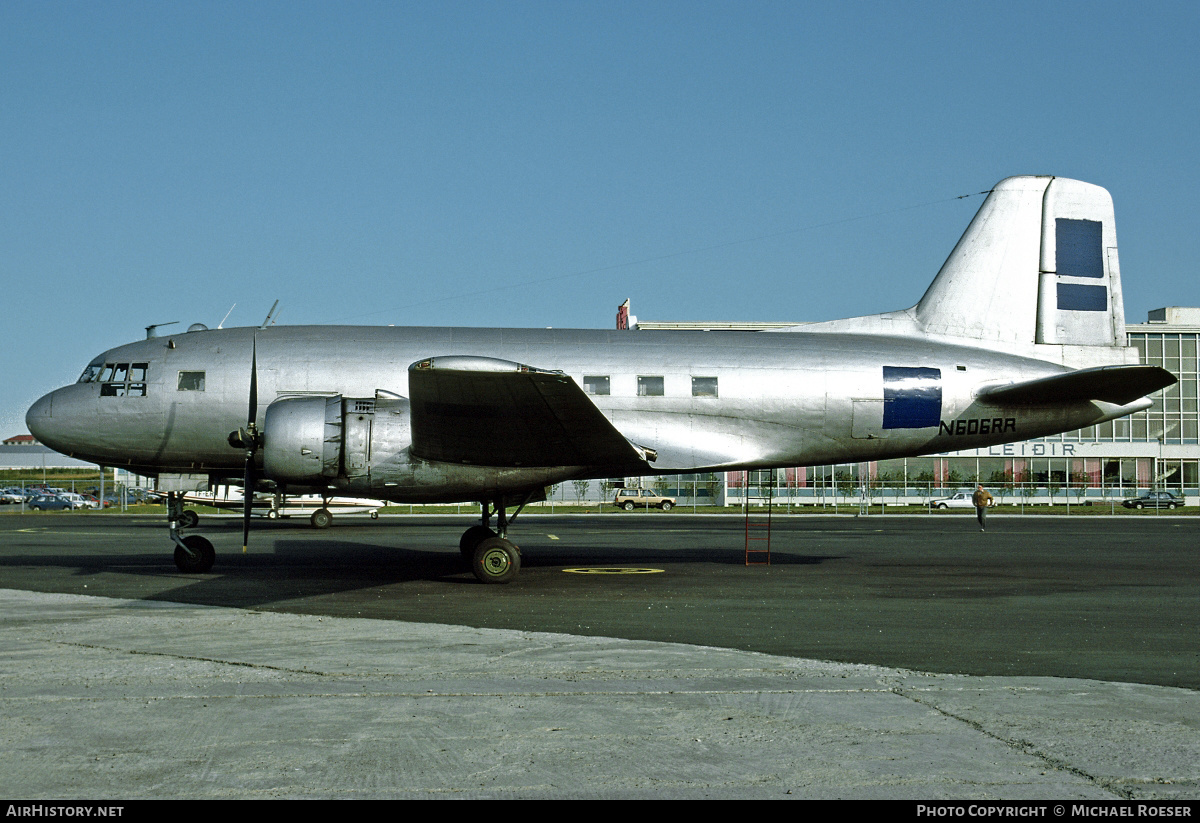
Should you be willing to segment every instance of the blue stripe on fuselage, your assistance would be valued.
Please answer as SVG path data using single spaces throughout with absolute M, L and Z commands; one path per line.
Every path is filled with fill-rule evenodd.
M 884 394 L 883 429 L 923 428 L 937 426 L 941 416 L 942 390 L 940 382 L 941 376 L 940 369 L 920 367 L 905 367 L 883 366 Z

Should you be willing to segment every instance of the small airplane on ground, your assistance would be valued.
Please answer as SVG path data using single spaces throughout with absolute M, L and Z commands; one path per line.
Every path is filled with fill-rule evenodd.
M 1165 369 L 1139 364 L 1136 350 L 1127 347 L 1113 208 L 1108 191 L 1088 183 L 1048 176 L 1021 176 L 997 183 L 919 303 L 904 311 L 756 332 L 277 326 L 209 330 L 202 326 L 117 347 L 93 358 L 78 381 L 38 400 L 27 413 L 28 428 L 42 443 L 71 456 L 156 477 L 159 490 L 167 492 L 170 532 L 179 569 L 204 573 L 215 563 L 214 547 L 200 535 L 180 536 L 181 495 L 240 477 L 243 488 L 376 498 L 399 502 L 479 502 L 481 521 L 463 533 L 459 549 L 481 582 L 512 581 L 520 568 L 520 550 L 508 538 L 509 508 L 543 498 L 545 486 L 573 479 L 640 476 L 871 461 L 993 445 L 1079 429 L 1150 407 L 1148 395 L 1176 381 Z M 252 502 L 244 503 L 244 547 Z
M 251 501 L 251 514 L 275 519 L 307 515 L 313 528 L 327 528 L 333 524 L 333 511 L 347 514 L 367 513 L 372 519 L 378 519 L 378 510 L 387 505 L 386 501 L 361 498 L 333 497 L 311 494 L 289 495 L 278 490 L 269 493 L 256 491 Z M 241 487 L 220 485 L 210 490 L 186 492 L 179 497 L 180 504 L 214 508 L 244 510 L 246 501 Z M 194 510 L 184 508 L 179 518 L 179 528 L 193 528 L 199 524 L 199 516 Z M 149 496 L 160 499 L 167 499 L 170 493 L 154 491 Z

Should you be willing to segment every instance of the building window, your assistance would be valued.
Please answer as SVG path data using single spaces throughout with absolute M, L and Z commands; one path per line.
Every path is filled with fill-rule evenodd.
M 718 397 L 718 379 L 715 377 L 692 377 L 692 395 L 695 397 L 707 397 L 714 398 Z
M 592 395 L 610 395 L 610 378 L 607 376 L 588 376 L 586 374 L 583 378 L 583 385 L 585 393 Z
M 179 371 L 178 387 L 178 391 L 205 391 L 205 371 Z
M 638 396 L 662 396 L 665 394 L 664 387 L 664 377 L 660 376 L 638 376 Z

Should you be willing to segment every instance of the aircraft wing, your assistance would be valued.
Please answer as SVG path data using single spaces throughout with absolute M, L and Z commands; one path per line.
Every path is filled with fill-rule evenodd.
M 654 459 L 653 453 L 636 446 L 619 433 L 572 379 L 561 372 L 537 369 L 514 362 L 485 357 L 453 356 L 421 360 L 409 366 L 409 396 L 412 425 L 412 454 L 423 459 L 464 464 L 503 467 L 548 466 L 645 466 L 646 459 Z
M 1041 405 L 1098 400 L 1123 406 L 1178 381 L 1176 377 L 1164 368 L 1148 365 L 1117 365 L 1083 369 L 1059 375 L 989 388 L 979 394 L 979 400 L 996 405 Z

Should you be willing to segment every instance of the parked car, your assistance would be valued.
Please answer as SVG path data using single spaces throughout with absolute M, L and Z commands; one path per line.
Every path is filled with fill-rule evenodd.
M 633 511 L 635 507 L 641 506 L 646 507 L 657 507 L 666 512 L 676 505 L 676 498 L 664 496 L 653 490 L 647 489 L 619 489 L 616 494 L 613 505 L 626 511 Z
M 99 503 L 90 501 L 83 495 L 72 492 L 61 492 L 57 496 L 70 502 L 73 509 L 99 508 Z
M 1139 497 L 1124 500 L 1122 504 L 1125 508 L 1135 509 L 1152 508 L 1162 508 L 1173 509 L 1184 506 L 1184 502 L 1182 498 L 1170 492 L 1160 491 L 1146 494 Z
M 974 509 L 973 495 L 973 491 L 958 492 L 948 497 L 931 500 L 929 504 L 932 508 L 940 509 L 959 508 Z M 995 505 L 994 497 L 990 505 Z
M 31 510 L 39 511 L 46 510 L 69 510 L 77 508 L 72 501 L 57 495 L 49 495 L 43 494 L 34 496 L 29 502 L 28 505 Z
M 0 492 L 0 504 L 19 504 L 25 501 L 26 497 L 17 489 L 6 489 Z

